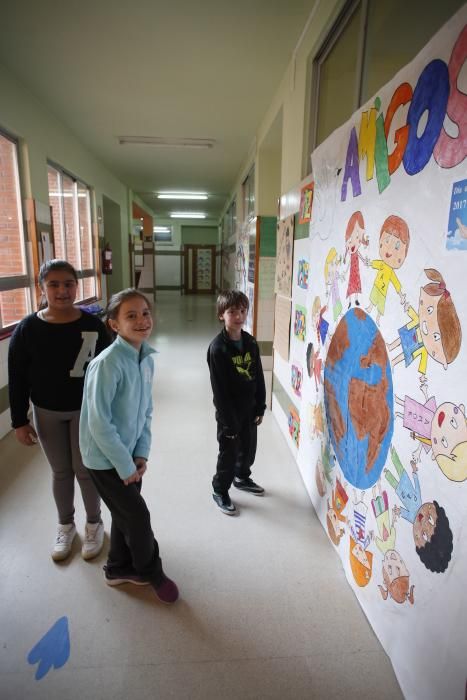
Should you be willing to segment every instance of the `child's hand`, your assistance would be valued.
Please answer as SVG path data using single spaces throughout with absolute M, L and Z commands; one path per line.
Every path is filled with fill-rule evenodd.
M 137 470 L 141 478 L 143 476 L 147 469 L 147 461 L 145 458 L 139 457 L 135 457 L 134 460 Z
M 22 444 L 27 446 L 31 446 L 39 441 L 36 432 L 32 425 L 28 424 L 15 429 L 15 434 L 18 441 Z
M 263 416 L 256 416 L 254 420 L 254 422 L 257 426 L 261 425 L 261 424 L 263 420 Z
M 126 485 L 130 485 L 130 484 L 139 482 L 141 478 L 141 476 L 138 470 L 136 469 L 134 473 L 124 480 L 124 484 Z

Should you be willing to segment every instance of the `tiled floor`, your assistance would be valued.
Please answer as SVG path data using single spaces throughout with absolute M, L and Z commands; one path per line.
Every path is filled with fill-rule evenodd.
M 105 555 L 92 562 L 82 561 L 77 541 L 71 559 L 57 566 L 48 555 L 56 524 L 48 467 L 38 447 L 28 449 L 18 446 L 11 434 L 0 442 L 1 467 L 0 486 L 0 697 L 4 700 L 55 700 L 186 699 L 190 700 L 271 699 L 285 700 L 401 698 L 401 694 L 390 663 L 346 582 L 338 559 L 314 514 L 289 450 L 270 413 L 260 429 L 258 454 L 254 476 L 268 491 L 263 499 L 241 493 L 232 494 L 241 510 L 240 517 L 230 519 L 217 510 L 211 498 L 210 484 L 216 457 L 215 425 L 206 360 L 207 343 L 218 330 L 211 298 L 183 297 L 164 292 L 157 301 L 155 409 L 152 456 L 143 491 L 149 505 L 166 572 L 178 582 L 182 599 L 172 608 L 157 603 L 150 589 L 125 586 L 113 589 L 104 585 L 102 571 Z M 71 647 L 69 659 L 61 668 L 51 670 L 40 680 L 35 680 L 36 667 L 27 663 L 28 652 L 58 619 L 67 616 Z M 77 525 L 83 531 L 83 509 L 77 497 Z

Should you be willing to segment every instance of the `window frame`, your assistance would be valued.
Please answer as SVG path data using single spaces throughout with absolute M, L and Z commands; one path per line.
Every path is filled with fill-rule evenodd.
M 304 176 L 311 174 L 311 162 L 309 156 L 318 145 L 317 140 L 321 67 L 340 38 L 356 11 L 360 9 L 361 13 L 357 47 L 357 61 L 354 91 L 354 99 L 351 113 L 357 110 L 361 103 L 361 97 L 363 85 L 363 76 L 366 35 L 368 18 L 368 0 L 348 0 L 332 25 L 331 29 L 327 32 L 318 52 L 309 58 L 309 78 L 308 83 L 311 87 L 307 103 L 309 107 L 309 115 L 308 142 L 304 159 Z
M 30 273 L 30 262 L 28 254 L 28 244 L 26 232 L 24 209 L 23 205 L 24 197 L 21 175 L 21 166 L 20 139 L 6 129 L 0 126 L 0 135 L 12 143 L 14 147 L 15 159 L 15 185 L 18 213 L 18 224 L 22 258 L 24 267 L 26 271 L 20 275 L 14 275 L 0 276 L 0 293 L 17 290 L 27 290 L 27 312 L 31 313 L 34 305 L 33 290 L 33 284 Z M 13 333 L 14 329 L 21 319 L 7 325 L 3 326 L 3 321 L 0 315 L 0 340 L 7 338 Z
M 95 295 L 89 297 L 83 296 L 83 299 L 78 299 L 76 303 L 80 305 L 88 304 L 96 301 L 100 297 L 101 289 L 101 277 L 98 250 L 98 233 L 95 229 L 93 213 L 95 209 L 94 205 L 94 192 L 92 187 L 81 178 L 75 175 L 65 168 L 52 160 L 47 159 L 47 171 L 51 168 L 57 172 L 60 176 L 60 180 L 61 192 L 63 192 L 63 175 L 73 181 L 73 216 L 76 233 L 76 238 L 79 243 L 78 250 L 80 265 L 82 264 L 82 242 L 79 223 L 78 192 L 78 184 L 86 189 L 88 196 L 88 210 L 91 246 L 91 252 L 93 267 L 81 268 L 74 266 L 79 280 L 94 278 L 95 284 Z M 56 232 L 53 226 L 54 248 L 55 249 L 55 237 L 60 234 L 62 241 L 62 246 L 65 252 L 64 258 L 67 259 L 67 245 L 65 229 L 65 217 L 63 205 L 60 212 L 62 223 L 62 228 L 60 232 Z M 50 203 L 50 189 L 49 191 L 49 205 Z
M 243 208 L 242 215 L 242 221 L 244 225 L 250 222 L 255 216 L 256 205 L 255 186 L 256 175 L 255 170 L 255 164 L 253 164 L 249 170 L 248 173 L 242 183 L 242 204 Z

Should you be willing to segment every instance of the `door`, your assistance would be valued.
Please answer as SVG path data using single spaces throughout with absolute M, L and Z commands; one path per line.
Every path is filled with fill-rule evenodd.
M 185 254 L 184 287 L 187 293 L 196 294 L 198 293 L 211 294 L 215 293 L 215 245 L 185 245 Z

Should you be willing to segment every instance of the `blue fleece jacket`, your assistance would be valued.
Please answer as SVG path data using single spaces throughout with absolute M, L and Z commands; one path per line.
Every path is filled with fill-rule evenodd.
M 134 457 L 148 458 L 151 444 L 152 389 L 154 366 L 151 354 L 156 352 L 145 341 L 139 351 L 118 335 L 114 342 L 89 364 L 85 379 L 79 431 L 80 450 L 84 464 L 90 469 L 103 470 L 115 468 L 123 481 L 135 472 Z

